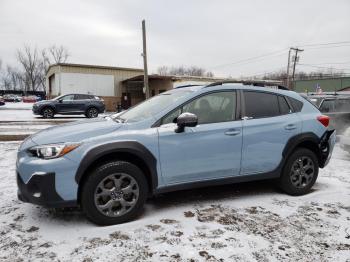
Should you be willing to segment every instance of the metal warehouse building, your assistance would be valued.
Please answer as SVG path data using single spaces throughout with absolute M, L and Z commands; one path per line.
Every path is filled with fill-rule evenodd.
M 105 101 L 107 110 L 114 111 L 116 107 L 119 103 L 123 108 L 127 108 L 136 104 L 144 100 L 145 96 L 143 92 L 143 70 L 134 68 L 114 67 L 77 64 L 60 63 L 49 66 L 46 76 L 47 97 L 52 98 L 64 94 L 74 93 L 93 94 L 102 97 Z M 149 75 L 149 87 L 152 96 L 181 85 L 194 84 L 208 84 L 215 81 L 224 80 L 217 78 L 196 77 L 186 76 L 171 76 Z
M 126 79 L 139 75 L 143 73 L 142 69 L 127 68 L 119 67 L 96 66 L 89 65 L 60 63 L 58 64 L 51 65 L 48 70 L 46 76 L 47 81 L 46 86 L 47 88 L 46 93 L 49 98 L 52 98 L 64 94 L 74 93 L 93 94 L 101 97 L 105 100 L 106 106 L 110 111 L 120 102 L 120 98 L 122 95 L 122 86 L 121 82 Z
M 296 80 L 295 82 L 295 86 L 294 91 L 299 92 L 305 93 L 310 92 L 316 92 L 318 87 L 322 89 L 323 92 L 347 91 L 350 91 L 350 77 L 340 77 L 336 78 L 324 78 L 320 79 L 304 80 Z

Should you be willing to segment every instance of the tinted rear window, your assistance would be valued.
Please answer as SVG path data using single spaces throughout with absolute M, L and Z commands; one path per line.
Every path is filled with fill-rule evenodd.
M 250 117 L 256 118 L 271 117 L 279 115 L 280 113 L 277 95 L 261 92 L 248 91 L 244 91 L 245 111 L 245 116 Z

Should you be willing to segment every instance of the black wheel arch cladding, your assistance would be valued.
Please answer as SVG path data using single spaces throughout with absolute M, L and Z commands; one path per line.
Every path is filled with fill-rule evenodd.
M 76 182 L 79 184 L 85 174 L 90 166 L 97 160 L 109 155 L 114 154 L 126 154 L 133 155 L 142 160 L 148 169 L 150 175 L 149 179 L 151 180 L 151 188 L 153 192 L 158 186 L 157 161 L 153 154 L 144 146 L 138 142 L 134 141 L 122 141 L 120 142 L 114 142 L 100 145 L 90 150 L 84 157 L 80 163 L 79 167 L 77 170 L 75 177 Z

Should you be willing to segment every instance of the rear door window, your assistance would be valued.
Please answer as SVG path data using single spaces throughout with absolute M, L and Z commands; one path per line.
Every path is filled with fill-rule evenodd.
M 280 112 L 278 100 L 278 96 L 274 94 L 263 92 L 248 91 L 244 91 L 245 112 L 245 116 L 247 117 L 251 117 L 255 119 L 257 118 L 272 117 L 280 115 Z
M 89 95 L 81 94 L 76 94 L 75 96 L 75 100 L 83 100 L 90 99 Z

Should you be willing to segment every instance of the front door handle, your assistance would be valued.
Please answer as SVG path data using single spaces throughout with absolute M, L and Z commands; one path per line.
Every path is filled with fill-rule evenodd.
M 285 126 L 285 129 L 288 130 L 292 130 L 297 128 L 298 127 L 294 124 L 289 124 Z
M 226 131 L 225 134 L 225 135 L 234 136 L 240 134 L 241 131 L 238 129 L 230 129 Z

